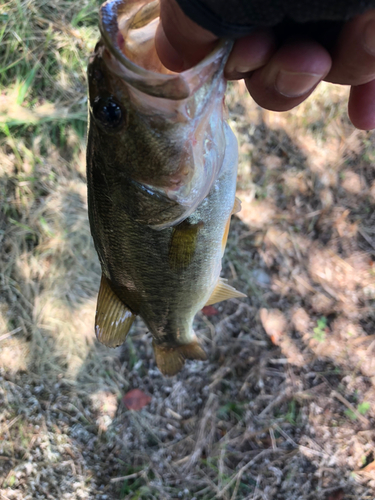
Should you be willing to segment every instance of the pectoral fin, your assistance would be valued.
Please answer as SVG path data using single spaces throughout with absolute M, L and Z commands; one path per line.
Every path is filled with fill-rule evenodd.
M 241 211 L 241 202 L 239 198 L 235 197 L 234 205 L 231 213 L 227 221 L 222 240 L 222 253 L 224 254 L 225 249 L 227 242 L 229 231 L 231 219 L 232 215 L 233 215 Z
M 171 376 L 174 375 L 180 371 L 184 364 L 186 359 L 206 360 L 207 358 L 206 354 L 196 338 L 195 340 L 188 344 L 168 347 L 156 344 L 153 340 L 153 345 L 156 363 L 159 369 L 163 375 Z
M 111 288 L 106 277 L 102 275 L 97 304 L 97 308 L 95 322 L 95 329 L 97 340 L 108 347 L 116 347 L 120 345 L 124 342 L 132 324 L 136 316 L 130 310 L 116 295 Z
M 223 256 L 226 247 L 229 231 L 231 219 L 231 214 L 228 219 L 225 227 L 224 234 L 222 240 L 222 254 Z
M 213 292 L 205 305 L 211 305 L 224 300 L 232 298 L 242 298 L 246 297 L 246 294 L 241 293 L 231 286 L 226 283 L 226 280 L 219 278 L 218 282 Z
M 239 213 L 241 210 L 241 200 L 237 197 L 235 197 L 235 200 L 234 205 L 232 211 L 232 215 Z
M 191 224 L 187 221 L 183 221 L 173 229 L 169 247 L 169 264 L 171 269 L 175 271 L 187 269 L 194 255 L 199 231 L 203 224 L 204 223 Z

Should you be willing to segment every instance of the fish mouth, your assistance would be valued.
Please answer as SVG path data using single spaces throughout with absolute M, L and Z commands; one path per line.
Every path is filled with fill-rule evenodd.
M 99 23 L 99 28 L 106 46 L 116 60 L 106 61 L 111 70 L 135 88 L 148 95 L 173 100 L 181 100 L 186 99 L 198 90 L 207 79 L 209 75 L 220 69 L 226 61 L 233 43 L 228 40 L 221 40 L 216 47 L 207 57 L 194 67 L 181 73 L 176 73 L 165 68 L 159 59 L 153 46 L 155 32 L 159 19 L 160 9 L 159 0 L 140 0 L 136 1 L 122 0 L 109 0 L 100 8 Z
M 159 0 L 109 0 L 101 7 L 99 26 L 106 50 L 103 51 L 103 59 L 109 71 L 122 79 L 125 83 L 132 103 L 141 116 L 152 121 L 157 117 L 169 125 L 168 140 L 180 152 L 180 158 L 171 160 L 169 168 L 167 157 L 166 162 L 168 175 L 153 179 L 134 179 L 139 183 L 181 205 L 183 209 L 179 217 L 153 226 L 156 230 L 178 224 L 192 214 L 208 194 L 220 171 L 225 150 L 225 136 L 223 126 L 223 101 L 226 83 L 223 77 L 223 70 L 232 46 L 232 41 L 219 41 L 214 50 L 196 66 L 181 73 L 172 72 L 163 66 L 156 52 L 154 41 L 160 13 Z M 175 126 L 171 132 L 170 124 Z

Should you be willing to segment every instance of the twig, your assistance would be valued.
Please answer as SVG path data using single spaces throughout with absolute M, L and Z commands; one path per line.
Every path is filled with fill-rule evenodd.
M 8 338 L 17 333 L 21 330 L 22 330 L 22 327 L 18 327 L 13 330 L 0 336 L 0 341 L 2 341 Z
M 299 261 L 301 261 L 303 260 L 303 256 L 301 254 L 300 249 L 299 249 L 291 230 L 288 230 L 288 234 L 289 238 L 292 243 L 295 253 Z
M 267 415 L 267 413 L 275 407 L 282 403 L 284 400 L 289 398 L 290 397 L 290 393 L 289 389 L 286 389 L 286 390 L 271 402 L 258 416 L 258 418 L 262 418 Z
M 229 260 L 228 264 L 232 274 L 232 279 L 235 280 L 236 280 L 238 276 L 234 266 L 232 262 L 230 261 Z
M 310 218 L 314 218 L 314 217 L 319 215 L 324 211 L 322 210 L 317 210 L 312 212 L 311 212 L 305 215 L 306 220 L 307 219 Z
M 260 492 L 259 487 L 261 479 L 261 475 L 258 475 L 257 478 L 256 484 L 253 497 L 252 500 L 256 500 L 256 496 L 259 496 L 259 492 L 258 494 L 259 490 Z
M 239 470 L 238 472 L 227 484 L 219 493 L 217 497 L 218 498 L 222 498 L 223 496 L 226 492 L 237 480 L 238 475 L 242 476 L 244 472 L 257 462 L 256 461 L 271 453 L 282 452 L 284 452 L 284 450 L 276 449 L 278 450 L 268 449 L 267 449 L 262 451 L 257 455 L 250 461 Z
M 188 455 L 178 460 L 173 462 L 173 465 L 178 466 L 180 466 L 184 464 L 190 460 L 191 458 L 191 454 Z
M 228 438 L 226 433 L 224 442 L 221 448 L 220 454 L 219 465 L 218 484 L 219 490 L 222 486 L 222 479 L 224 475 L 224 460 Z
M 225 366 L 223 366 L 218 369 L 212 376 L 213 381 L 209 384 L 208 388 L 211 390 L 226 377 L 232 371 L 231 367 Z
M 299 282 L 306 288 L 311 292 L 315 293 L 316 291 L 317 290 L 313 287 L 305 280 L 300 276 L 295 274 L 294 279 Z
M 366 233 L 361 227 L 358 227 L 358 231 L 361 235 L 373 249 L 375 249 L 375 245 L 374 244 L 370 238 Z
M 212 417 L 216 409 L 217 405 L 217 399 L 216 394 L 210 393 L 206 404 L 203 413 L 203 417 L 200 424 L 196 441 L 195 449 L 191 455 L 188 463 L 185 467 L 186 470 L 190 469 L 198 460 L 200 458 L 203 447 L 207 444 L 207 433 L 209 436 L 212 432 L 207 432 L 207 425 L 209 421 Z M 209 430 L 212 431 L 212 429 Z
M 274 431 L 272 427 L 269 430 L 269 432 L 271 440 L 273 450 L 277 450 L 277 447 Z
M 334 390 L 330 394 L 335 397 L 341 402 L 356 415 L 356 417 L 365 425 L 370 427 L 370 423 L 368 419 L 359 413 L 357 409 L 339 393 Z
M 369 341 L 373 341 L 375 338 L 375 334 L 373 334 L 371 335 L 363 336 L 355 338 L 351 340 L 349 340 L 348 344 L 352 345 L 356 345 L 364 343 Z
M 31 439 L 28 445 L 27 449 L 24 454 L 22 458 L 22 460 L 25 460 L 26 457 L 29 452 L 34 444 L 38 436 L 38 434 L 34 434 Z
M 239 487 L 243 473 L 239 473 L 237 478 L 234 490 L 230 500 L 235 500 L 238 492 Z
M 287 364 L 289 363 L 288 359 L 284 358 L 280 358 L 274 359 L 271 358 L 267 361 L 271 364 Z M 278 375 L 280 375 L 279 373 Z
M 119 477 L 113 478 L 109 481 L 112 483 L 115 483 L 127 480 L 136 478 L 142 475 L 146 472 L 147 469 L 145 469 L 139 472 L 130 474 L 126 476 Z
M 217 494 L 221 493 L 218 487 L 209 477 L 204 471 L 205 470 L 201 470 L 203 469 L 199 467 L 200 472 L 201 472 L 204 477 L 204 481 L 205 481 L 209 484 L 212 489 L 214 489 Z M 219 498 L 217 497 L 215 496 L 215 498 Z
M 324 458 L 327 458 L 328 456 L 326 453 L 317 451 L 305 446 L 301 445 L 299 445 L 299 450 L 317 456 Z
M 287 441 L 295 447 L 297 448 L 300 446 L 291 438 L 290 437 L 278 424 L 274 424 L 273 426 Z
M 4 425 L 4 428 L 5 426 L 8 432 L 12 426 L 21 418 L 21 415 L 19 415 L 17 416 L 11 420 L 8 424 L 6 423 L 2 424 Z
M 166 408 L 166 412 L 168 415 L 174 419 L 179 421 L 183 419 L 182 418 L 181 415 L 174 411 L 170 408 Z

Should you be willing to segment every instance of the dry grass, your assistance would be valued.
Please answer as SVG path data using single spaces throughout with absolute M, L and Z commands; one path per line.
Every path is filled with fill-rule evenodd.
M 242 212 L 234 218 L 222 273 L 250 298 L 220 304 L 213 316 L 198 315 L 195 325 L 209 355 L 209 362 L 190 362 L 178 376 L 164 379 L 155 367 L 149 335 L 140 321 L 136 323 L 123 349 L 107 350 L 94 342 L 93 323 L 100 271 L 88 228 L 84 166 L 85 63 L 97 36 L 94 14 L 99 2 L 11 2 L 0 7 L 0 15 L 8 17 L 1 51 L 7 65 L 13 64 L 6 77 L 1 72 L 0 135 L 0 373 L 0 498 L 7 500 L 66 499 L 111 499 L 338 500 L 375 498 L 374 422 L 375 418 L 374 308 L 375 294 L 375 134 L 354 131 L 345 114 L 346 90 L 323 84 L 311 100 L 290 113 L 275 114 L 258 109 L 246 95 L 243 85 L 231 85 L 228 94 L 230 119 L 240 141 L 239 196 L 243 202 Z M 135 387 L 151 395 L 150 405 L 138 412 L 126 409 L 121 397 Z M 41 61 L 30 84 L 28 77 L 36 62 Z

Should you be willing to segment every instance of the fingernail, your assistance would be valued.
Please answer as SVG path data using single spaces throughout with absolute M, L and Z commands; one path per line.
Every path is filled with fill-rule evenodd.
M 367 52 L 374 56 L 375 56 L 375 20 L 370 20 L 366 25 L 364 31 L 364 45 Z
M 291 72 L 280 70 L 276 78 L 275 87 L 278 92 L 286 97 L 298 97 L 303 95 L 312 89 L 322 79 L 323 75 L 314 74 L 306 73 L 299 73 Z

